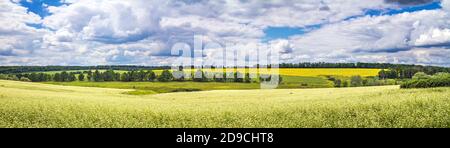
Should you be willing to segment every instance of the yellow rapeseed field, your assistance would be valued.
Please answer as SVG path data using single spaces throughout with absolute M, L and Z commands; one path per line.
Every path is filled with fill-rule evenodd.
M 355 76 L 357 75 L 365 77 L 370 76 L 377 76 L 379 71 L 382 69 L 373 69 L 353 68 L 280 68 L 279 72 L 280 72 L 281 75 L 294 76 L 320 76 L 324 75 L 343 76 Z
M 377 69 L 357 68 L 287 68 L 271 69 L 267 69 L 267 71 L 262 71 L 264 70 L 260 68 L 261 72 L 258 72 L 259 70 L 255 68 L 246 69 L 242 68 L 232 69 L 228 69 L 233 72 L 238 71 L 242 73 L 246 73 L 250 71 L 250 73 L 257 73 L 268 74 L 272 72 L 278 70 L 279 75 L 292 76 L 304 76 L 308 77 L 321 76 L 354 76 L 358 75 L 363 77 L 372 76 L 377 76 L 379 71 L 381 71 L 381 69 Z M 204 69 L 203 71 L 208 72 L 212 72 L 212 70 L 208 69 L 209 70 Z M 161 71 L 163 70 L 157 70 L 154 72 L 159 73 L 163 72 Z M 184 71 L 188 72 L 191 71 L 197 71 L 189 69 Z M 213 72 L 219 72 L 221 71 L 217 70 Z

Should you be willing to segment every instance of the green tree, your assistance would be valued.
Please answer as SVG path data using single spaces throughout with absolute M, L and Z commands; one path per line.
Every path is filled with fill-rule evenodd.
M 91 70 L 90 69 L 87 73 L 87 80 L 89 81 L 93 81 L 93 74 Z
M 93 73 L 93 77 L 92 75 L 93 79 L 93 81 L 98 82 L 103 81 L 102 78 L 101 73 L 97 70 Z
M 27 82 L 31 82 L 31 80 L 25 77 L 21 77 L 20 80 L 20 81 Z
M 102 76 L 104 81 L 114 81 L 114 77 L 115 77 L 114 71 L 110 69 L 111 70 L 108 70 L 101 74 Z
M 418 79 L 416 80 L 424 79 L 428 79 L 432 77 L 423 72 L 419 72 L 415 74 L 412 78 L 413 79 Z
M 78 75 L 78 80 L 80 81 L 84 81 L 85 79 L 85 75 L 82 73 Z
M 235 72 L 234 75 L 234 82 L 244 82 L 244 75 L 243 77 L 242 73 L 238 72 Z
M 57 82 L 62 82 L 61 74 L 59 73 L 55 73 L 54 77 L 53 78 L 54 81 Z
M 147 76 L 147 72 L 141 69 L 137 74 L 137 81 L 141 81 L 142 82 L 143 80 L 144 82 Z
M 351 78 L 351 82 L 350 82 L 352 87 L 355 87 L 362 86 L 362 80 L 361 76 L 352 76 Z
M 348 87 L 349 85 L 348 81 L 343 81 L 342 83 L 342 87 Z
M 334 82 L 334 87 L 341 87 L 342 83 L 341 79 L 335 79 Z
M 172 80 L 173 80 L 173 76 L 171 72 L 168 70 L 164 70 L 158 78 L 158 81 L 163 82 L 168 82 Z
M 150 70 L 149 72 L 148 70 L 149 75 L 148 73 L 148 81 L 155 81 L 157 77 L 155 73 L 154 72 Z
M 200 69 L 199 69 L 194 73 L 193 80 L 193 81 L 198 82 L 206 82 L 207 80 L 207 78 L 204 72 Z
M 31 82 L 39 82 L 38 77 L 39 76 L 35 73 L 31 73 L 28 77 L 29 80 L 31 80 Z
M 76 78 L 75 73 L 69 73 L 69 75 L 67 81 L 70 82 L 76 81 Z
M 114 81 L 121 81 L 121 74 L 118 72 L 114 74 Z
M 127 72 L 122 74 L 121 73 L 120 80 L 120 81 L 127 82 L 129 82 L 130 81 L 129 76 L 129 72 Z
M 247 73 L 245 75 L 245 81 L 244 79 L 245 83 L 251 83 L 251 80 L 250 75 L 251 74 Z
M 59 82 L 65 82 L 69 81 L 69 75 L 66 71 L 62 71 L 64 72 L 61 72 L 61 81 Z
M 130 81 L 139 81 L 139 72 L 137 71 L 132 70 L 129 74 L 129 77 Z

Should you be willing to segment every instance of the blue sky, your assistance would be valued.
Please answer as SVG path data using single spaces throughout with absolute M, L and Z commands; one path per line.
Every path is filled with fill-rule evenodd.
M 433 10 L 440 9 L 442 8 L 439 1 L 438 1 L 423 5 L 413 6 L 401 6 L 400 8 L 380 9 L 367 9 L 363 15 L 353 16 L 346 18 L 345 20 L 355 19 L 355 18 L 367 16 L 375 16 L 390 15 L 394 15 L 403 13 L 408 12 L 413 12 L 425 10 Z M 264 30 L 264 31 L 266 35 L 263 39 L 263 41 L 269 41 L 275 39 L 285 39 L 291 36 L 295 35 L 299 35 L 307 33 L 316 29 L 320 29 L 319 28 L 326 23 L 313 25 L 298 28 L 290 27 L 269 27 Z
M 387 15 L 392 15 L 399 14 L 407 12 L 413 12 L 425 10 L 429 10 L 442 9 L 441 4 L 439 1 L 435 1 L 437 2 L 434 2 L 427 4 L 415 6 L 407 6 L 401 7 L 397 9 L 390 9 L 384 10 L 370 9 L 366 10 L 366 11 L 364 15 L 374 16 Z
M 281 53 L 283 62 L 382 62 L 450 66 L 450 21 L 450 0 L 371 0 L 362 2 L 358 0 L 332 1 L 321 0 L 285 1 L 262 1 L 258 0 L 236 1 L 190 1 L 168 0 L 78 0 L 65 4 L 57 0 L 9 0 L 0 2 L 1 5 L 12 9 L 0 9 L 0 65 L 89 65 L 112 64 L 163 65 L 171 61 L 170 49 L 177 42 L 192 42 L 193 35 L 203 35 L 209 39 L 223 43 L 231 42 L 241 44 L 257 43 L 272 46 Z M 47 8 L 53 6 L 54 14 L 49 13 Z
M 33 0 L 30 2 L 26 0 L 21 0 L 19 4 L 25 7 L 26 7 L 29 12 L 32 12 L 39 15 L 41 17 L 45 17 L 49 15 L 51 14 L 47 11 L 47 7 L 45 6 L 60 6 L 64 4 L 59 1 L 60 0 Z

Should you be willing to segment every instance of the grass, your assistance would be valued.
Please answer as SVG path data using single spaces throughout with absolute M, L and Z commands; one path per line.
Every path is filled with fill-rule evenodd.
M 148 91 L 157 93 L 161 93 L 180 92 L 184 90 L 188 92 L 193 91 L 220 90 L 241 89 L 259 89 L 260 84 L 254 83 L 227 83 L 205 82 L 206 83 L 189 81 L 183 82 L 89 82 L 85 81 L 83 82 L 78 81 L 74 82 L 45 82 L 48 84 L 54 84 L 66 86 L 73 86 L 94 87 L 107 88 L 130 89 L 135 89 L 141 92 L 136 94 L 140 94 L 143 92 Z
M 99 87 L 104 88 L 134 89 L 140 90 L 129 94 L 134 94 L 138 95 L 159 93 L 182 92 L 202 91 L 209 90 L 238 90 L 257 89 L 261 88 L 259 83 L 233 83 L 229 82 L 225 83 L 219 82 L 194 82 L 190 81 L 182 82 L 100 82 L 77 81 L 73 82 L 45 82 L 48 84 L 53 84 L 67 86 Z M 279 86 L 279 88 L 326 88 L 333 87 L 333 83 L 325 78 L 323 77 L 307 77 L 287 76 L 283 76 L 283 82 Z
M 302 76 L 288 76 L 284 75 L 286 76 L 282 76 L 282 84 L 280 84 L 280 88 L 328 88 L 333 87 L 334 83 L 331 81 L 327 80 L 327 78 L 319 76 L 310 77 Z
M 137 89 L 142 91 L 131 94 L 148 94 L 157 93 L 180 92 L 184 90 L 189 91 L 213 90 L 248 89 L 259 89 L 259 84 L 226 83 L 207 83 L 185 82 L 181 82 L 161 83 L 155 82 L 151 83 L 147 82 L 132 82 L 128 83 L 118 82 L 104 82 L 100 83 L 96 82 L 48 82 L 48 84 L 53 84 L 69 86 L 76 86 L 95 87 L 110 88 L 133 89 Z M 344 77 L 359 75 L 364 77 L 371 76 L 376 76 L 381 69 L 348 68 L 279 68 L 279 74 L 282 75 L 283 81 L 278 88 L 328 88 L 333 87 L 333 82 L 327 80 L 324 76 L 331 76 L 329 75 Z M 254 68 L 250 69 L 239 68 L 230 70 L 244 72 L 254 72 L 258 70 Z M 162 70 L 153 70 L 157 75 L 161 74 Z M 45 73 L 53 74 L 62 71 L 51 71 Z M 191 70 L 184 70 L 187 72 L 191 71 L 192 72 L 197 70 L 189 69 Z M 115 72 L 123 73 L 127 71 L 117 71 Z M 203 70 L 207 72 L 211 72 L 211 70 Z M 81 72 L 85 70 L 77 70 Z M 103 72 L 106 70 L 101 70 L 99 71 Z M 68 71 L 71 72 L 78 72 L 76 71 Z
M 146 95 L 126 95 L 127 92 L 137 91 L 132 89 L 91 88 L 8 81 L 0 81 L 0 127 L 446 127 L 450 127 L 450 88 L 412 89 L 400 90 L 398 86 L 365 87 L 355 88 L 293 89 L 259 90 L 220 90 L 196 92 L 187 92 Z

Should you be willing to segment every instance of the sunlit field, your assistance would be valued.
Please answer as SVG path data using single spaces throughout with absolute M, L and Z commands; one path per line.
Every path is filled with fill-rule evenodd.
M 232 68 L 228 70 L 233 72 L 238 71 L 242 73 L 249 73 L 269 74 L 273 74 L 276 70 L 278 74 L 286 76 L 302 76 L 306 77 L 325 76 L 356 76 L 358 75 L 363 77 L 372 76 L 377 76 L 381 69 L 358 68 L 288 68 L 268 69 L 261 68 L 260 70 L 255 68 L 251 68 L 243 69 L 245 68 L 240 68 L 234 69 Z M 205 69 L 202 71 L 207 72 L 222 72 L 221 70 L 217 69 Z M 192 72 L 197 70 L 187 69 L 189 70 L 184 70 L 187 72 Z M 162 70 L 156 70 L 154 71 L 158 74 L 162 72 Z
M 260 83 L 235 83 L 229 82 L 225 83 L 221 82 L 194 82 L 190 81 L 182 82 L 101 82 L 75 81 L 73 82 L 44 82 L 47 84 L 53 84 L 67 86 L 99 87 L 104 88 L 134 89 L 138 90 L 139 93 L 132 93 L 135 94 L 150 94 L 159 93 L 182 92 L 200 91 L 215 90 L 232 90 L 255 89 L 260 89 Z M 283 76 L 283 82 L 277 87 L 280 89 L 286 89 L 290 88 L 294 89 L 299 88 L 328 88 L 333 87 L 333 82 L 329 81 L 323 77 L 310 77 L 288 76 Z
M 400 89 L 396 86 L 344 88 L 306 89 L 247 90 L 223 90 L 171 93 L 144 95 L 131 95 L 127 93 L 137 91 L 133 89 L 119 89 L 84 87 L 66 86 L 10 81 L 0 81 L 0 127 L 450 127 L 450 88 L 416 89 Z
M 372 76 L 377 76 L 379 71 L 382 69 L 372 69 L 352 68 L 280 68 L 279 72 L 281 75 L 294 76 L 322 76 L 326 75 L 339 76 L 356 76 L 358 75 L 363 77 Z

